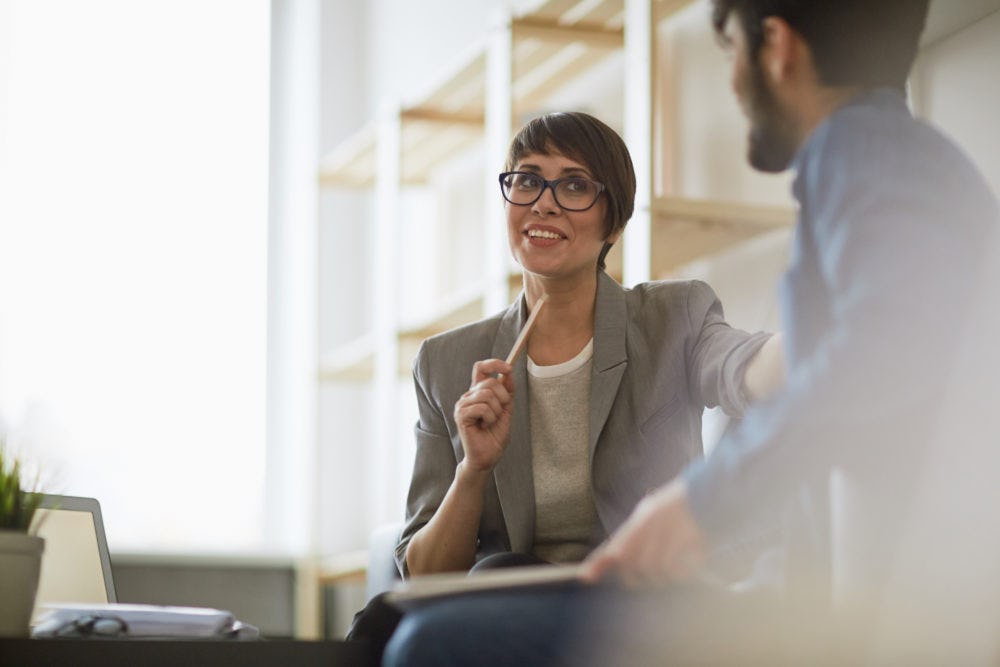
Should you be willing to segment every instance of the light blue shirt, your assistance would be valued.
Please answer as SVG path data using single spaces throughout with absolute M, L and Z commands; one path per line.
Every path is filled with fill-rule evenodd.
M 683 472 L 694 517 L 713 543 L 723 543 L 740 523 L 790 508 L 807 519 L 798 521 L 799 540 L 808 543 L 818 564 L 829 559 L 826 481 L 833 466 L 851 469 L 871 492 L 872 512 L 885 511 L 885 541 L 892 541 L 892 524 L 905 506 L 934 419 L 961 331 L 971 312 L 970 291 L 978 284 L 987 247 L 991 247 L 998 227 L 997 199 L 969 159 L 936 129 L 912 117 L 899 90 L 877 89 L 862 94 L 829 116 L 807 139 L 793 161 L 793 193 L 800 206 L 791 259 L 781 283 L 780 299 L 788 375 L 786 387 L 770 400 L 751 409 L 740 426 L 724 437 L 708 460 L 693 463 Z

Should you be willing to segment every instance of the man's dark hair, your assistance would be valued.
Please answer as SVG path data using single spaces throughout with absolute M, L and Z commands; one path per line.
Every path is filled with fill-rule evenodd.
M 633 213 L 636 189 L 636 178 L 633 165 L 628 149 L 618 133 L 597 118 L 582 112 L 555 112 L 538 117 L 528 122 L 515 136 L 509 149 L 504 171 L 514 170 L 521 159 L 532 153 L 547 155 L 556 153 L 585 165 L 593 178 L 604 184 L 608 204 L 604 238 L 624 228 Z M 604 269 L 604 260 L 612 244 L 606 244 L 598 260 L 598 267 Z
M 713 24 L 717 33 L 722 34 L 727 20 L 731 14 L 739 21 L 746 36 L 750 56 L 755 56 L 763 43 L 763 20 L 771 16 L 783 19 L 802 36 L 810 48 L 820 82 L 828 86 L 855 85 L 866 87 L 888 86 L 903 89 L 916 55 L 920 36 L 924 27 L 929 0 L 713 0 Z

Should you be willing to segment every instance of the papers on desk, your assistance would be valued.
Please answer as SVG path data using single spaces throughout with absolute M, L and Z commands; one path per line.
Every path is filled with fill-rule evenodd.
M 257 628 L 239 621 L 228 611 L 209 608 L 124 604 L 100 604 L 58 603 L 43 606 L 31 633 L 33 637 L 105 637 L 239 639 L 255 639 L 260 636 Z

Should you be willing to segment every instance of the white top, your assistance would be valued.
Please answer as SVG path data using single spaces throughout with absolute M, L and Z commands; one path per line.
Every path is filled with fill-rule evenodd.
M 592 492 L 589 450 L 589 407 L 593 345 L 592 338 L 576 357 L 566 362 L 551 366 L 540 366 L 527 359 L 529 403 L 535 506 L 534 554 L 553 562 L 575 562 L 583 559 L 590 550 L 590 540 L 597 517 Z

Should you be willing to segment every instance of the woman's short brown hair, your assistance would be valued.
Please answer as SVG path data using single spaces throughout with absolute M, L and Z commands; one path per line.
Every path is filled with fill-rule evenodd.
M 514 170 L 519 162 L 529 154 L 558 154 L 583 164 L 590 172 L 594 179 L 604 184 L 608 203 L 605 238 L 624 229 L 634 210 L 636 183 L 635 171 L 628 149 L 619 134 L 597 118 L 582 112 L 556 112 L 537 117 L 522 127 L 511 142 L 504 171 Z M 598 262 L 600 268 L 604 269 L 604 258 L 611 245 L 605 245 Z

